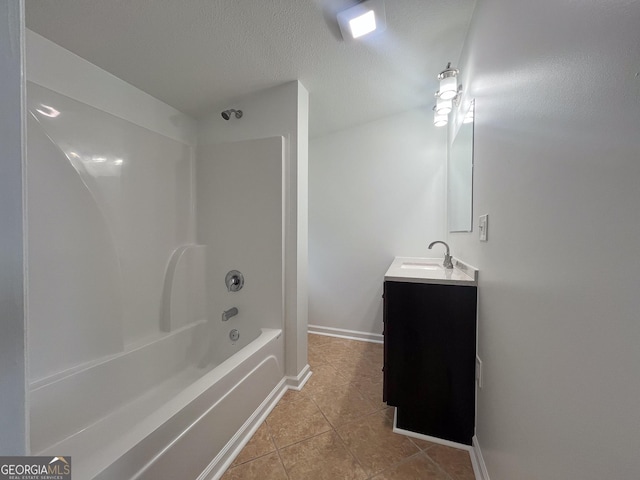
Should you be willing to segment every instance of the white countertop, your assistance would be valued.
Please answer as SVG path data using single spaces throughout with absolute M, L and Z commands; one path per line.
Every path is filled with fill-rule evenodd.
M 455 258 L 453 259 L 454 269 L 446 269 L 442 266 L 443 258 L 403 257 L 396 257 L 385 274 L 385 281 L 391 281 L 432 284 L 460 285 L 477 286 L 478 278 L 478 269 L 467 264 Z

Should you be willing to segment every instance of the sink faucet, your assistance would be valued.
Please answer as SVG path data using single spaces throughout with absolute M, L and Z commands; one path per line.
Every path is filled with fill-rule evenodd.
M 445 246 L 446 250 L 444 257 L 443 267 L 446 269 L 453 269 L 452 257 L 450 254 L 450 249 L 448 245 L 448 244 L 443 241 L 433 241 L 435 242 L 431 242 L 431 243 L 428 247 L 430 250 L 436 244 L 442 244 Z

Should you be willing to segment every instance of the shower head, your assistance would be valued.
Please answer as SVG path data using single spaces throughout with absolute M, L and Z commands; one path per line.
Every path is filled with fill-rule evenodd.
M 240 118 L 244 115 L 243 114 L 242 110 L 229 109 L 222 112 L 221 115 L 224 120 L 228 120 L 231 118 L 231 114 L 235 114 L 235 116 L 238 120 Z

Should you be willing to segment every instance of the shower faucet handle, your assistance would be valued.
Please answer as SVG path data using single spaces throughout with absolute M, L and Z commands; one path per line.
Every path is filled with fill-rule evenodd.
M 226 274 L 225 279 L 225 283 L 227 288 L 229 292 L 236 292 L 242 289 L 244 284 L 244 278 L 242 273 L 236 270 L 231 270 Z

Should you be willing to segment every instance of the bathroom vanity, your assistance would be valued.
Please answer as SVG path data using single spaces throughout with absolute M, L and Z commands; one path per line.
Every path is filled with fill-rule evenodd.
M 384 292 L 384 399 L 388 405 L 396 407 L 396 428 L 471 446 L 475 423 L 475 373 L 476 339 L 477 270 L 454 259 L 454 269 L 443 269 L 441 259 L 396 257 L 385 276 Z

